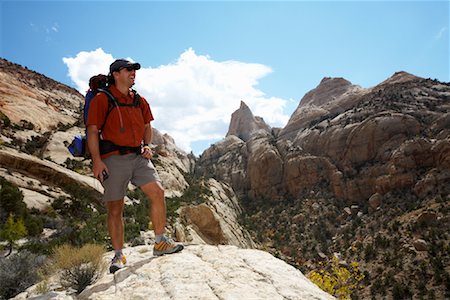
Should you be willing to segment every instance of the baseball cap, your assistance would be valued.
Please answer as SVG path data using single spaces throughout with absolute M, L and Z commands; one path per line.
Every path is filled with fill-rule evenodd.
M 120 71 L 123 68 L 132 68 L 135 70 L 139 70 L 141 66 L 139 63 L 133 63 L 125 59 L 116 59 L 110 66 L 110 72 L 111 74 L 116 71 Z

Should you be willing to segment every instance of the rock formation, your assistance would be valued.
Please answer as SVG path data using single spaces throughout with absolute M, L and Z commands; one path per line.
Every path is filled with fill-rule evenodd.
M 317 299 L 335 299 L 309 281 L 302 273 L 293 267 L 263 251 L 237 248 L 233 246 L 188 245 L 186 249 L 177 254 L 160 257 L 153 257 L 151 248 L 145 246 L 123 249 L 128 258 L 128 267 L 117 272 L 113 275 L 108 274 L 103 276 L 98 282 L 87 288 L 76 298 L 80 299 L 129 299 L 144 298 L 167 299 L 294 299 L 302 300 Z M 52 282 L 53 289 L 40 297 L 47 299 L 75 299 L 68 291 L 59 291 L 57 283 Z M 38 295 L 35 286 L 14 298 L 15 300 L 31 298 Z
M 240 108 L 233 113 L 231 119 L 228 132 L 226 136 L 234 135 L 234 136 L 238 137 L 244 141 L 247 142 L 253 133 L 259 130 L 263 130 L 271 133 L 271 128 L 264 121 L 261 117 L 255 117 L 247 105 L 241 100 Z
M 22 122 L 32 123 L 37 130 L 44 132 L 62 125 L 73 124 L 78 119 L 80 106 L 84 103 L 84 98 L 80 93 L 73 89 L 42 75 L 0 58 L 0 106 L 2 114 L 9 118 L 13 123 L 18 124 Z
M 379 85 L 369 89 L 362 89 L 341 78 L 326 78 L 313 90 L 305 95 L 286 126 L 277 137 L 268 132 L 255 132 L 243 142 L 232 140 L 230 132 L 226 139 L 207 149 L 200 158 L 197 168 L 200 174 L 212 175 L 230 184 L 238 194 L 253 199 L 271 199 L 294 198 L 322 182 L 338 198 L 351 202 L 366 201 L 376 192 L 384 194 L 396 189 L 418 185 L 416 191 L 421 194 L 421 181 L 432 182 L 433 168 L 446 170 L 447 153 L 448 133 L 448 87 L 440 83 L 422 79 L 404 72 L 399 72 Z M 428 168 L 431 173 L 418 176 L 412 171 L 418 168 Z M 445 172 L 436 180 L 441 183 L 448 178 Z M 427 139 L 415 138 L 427 134 Z M 362 172 L 363 176 L 353 177 Z M 425 108 L 417 111 L 417 107 Z
M 286 126 L 277 134 L 267 131 L 255 131 L 243 140 L 229 133 L 225 139 L 211 146 L 200 157 L 196 165 L 196 173 L 228 183 L 236 193 L 247 215 L 246 222 L 255 228 L 253 233 L 266 247 L 300 268 L 316 269 L 336 253 L 345 253 L 345 261 L 339 263 L 346 266 L 350 260 L 359 261 L 372 279 L 358 295 L 363 298 L 380 297 L 400 292 L 401 297 L 407 298 L 424 292 L 423 286 L 430 290 L 431 297 L 444 298 L 449 296 L 440 278 L 450 278 L 448 271 L 448 254 L 445 249 L 450 237 L 444 228 L 450 226 L 448 215 L 450 192 L 450 115 L 450 84 L 422 78 L 403 72 L 398 73 L 372 88 L 360 88 L 341 78 L 324 78 L 318 86 L 304 96 Z M 436 222 L 416 221 L 417 217 L 429 211 Z M 383 284 L 373 278 L 387 278 L 396 273 L 395 282 Z M 422 265 L 431 264 L 437 266 L 432 270 L 418 269 L 416 254 Z M 435 258 L 425 258 L 432 252 Z

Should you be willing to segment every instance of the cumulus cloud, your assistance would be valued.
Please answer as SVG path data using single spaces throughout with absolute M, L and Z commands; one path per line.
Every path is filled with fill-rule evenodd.
M 191 151 L 191 143 L 201 141 L 216 141 L 224 137 L 227 132 L 232 112 L 239 108 L 241 99 L 247 104 L 255 115 L 263 117 L 269 125 L 280 127 L 286 124 L 289 117 L 283 111 L 288 100 L 275 97 L 267 97 L 264 92 L 257 88 L 258 80 L 273 72 L 270 68 L 261 64 L 240 62 L 231 60 L 218 62 L 205 55 L 197 55 L 193 49 L 187 49 L 174 63 L 153 67 L 147 67 L 140 61 L 142 68 L 137 72 L 135 88 L 145 97 L 150 104 L 155 118 L 153 125 L 162 132 L 171 135 L 175 140 L 178 146 L 187 151 Z M 101 49 L 89 52 L 80 52 L 73 58 L 62 58 L 69 70 L 69 75 L 80 91 L 84 93 L 87 88 L 89 79 L 92 75 L 100 73 L 107 73 L 109 65 L 114 59 L 111 55 L 106 53 Z
M 114 60 L 113 56 L 104 52 L 102 48 L 97 49 L 89 52 L 85 51 L 80 52 L 74 57 L 64 57 L 63 61 L 68 68 L 68 75 L 75 84 L 77 89 L 83 94 L 86 92 L 89 86 L 89 80 L 93 75 L 100 74 L 108 74 L 109 66 Z

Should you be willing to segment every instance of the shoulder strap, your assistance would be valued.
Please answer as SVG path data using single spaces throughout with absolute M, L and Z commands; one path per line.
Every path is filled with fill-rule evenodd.
M 115 98 L 107 88 L 100 88 L 99 87 L 98 92 L 104 93 L 107 97 L 108 101 L 108 109 L 103 123 L 100 129 L 100 132 L 102 132 L 104 127 L 106 124 L 107 119 L 114 106 L 119 106 L 117 99 Z
M 131 91 L 132 91 L 134 95 L 133 104 L 134 107 L 140 107 L 141 96 L 138 94 L 136 90 L 132 89 Z
M 107 119 L 110 113 L 114 108 L 114 107 L 123 106 L 136 107 L 140 107 L 141 97 L 134 89 L 132 89 L 133 95 L 134 93 L 133 103 L 131 104 L 127 104 L 119 102 L 117 100 L 112 94 L 107 87 L 105 88 L 98 88 L 98 90 L 96 91 L 106 94 L 106 95 L 108 99 L 108 110 L 105 117 L 104 121 L 100 129 L 100 132 L 102 132 L 104 127 L 106 124 Z

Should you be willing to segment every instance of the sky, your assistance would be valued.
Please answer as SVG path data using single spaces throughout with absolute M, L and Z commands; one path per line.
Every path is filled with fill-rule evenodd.
M 375 86 L 398 71 L 405 71 L 421 77 L 449 82 L 449 1 L 167 1 L 0 1 L 0 56 L 75 88 L 85 95 L 90 76 L 108 72 L 110 64 L 117 58 L 126 58 L 142 64 L 141 70 L 137 71 L 135 88 L 149 103 L 155 119 L 151 124 L 160 131 L 173 137 L 180 148 L 198 155 L 209 146 L 225 137 L 233 113 L 243 100 L 256 116 L 261 116 L 271 127 L 284 127 L 305 93 L 316 87 L 324 77 L 342 77 L 364 88 Z

